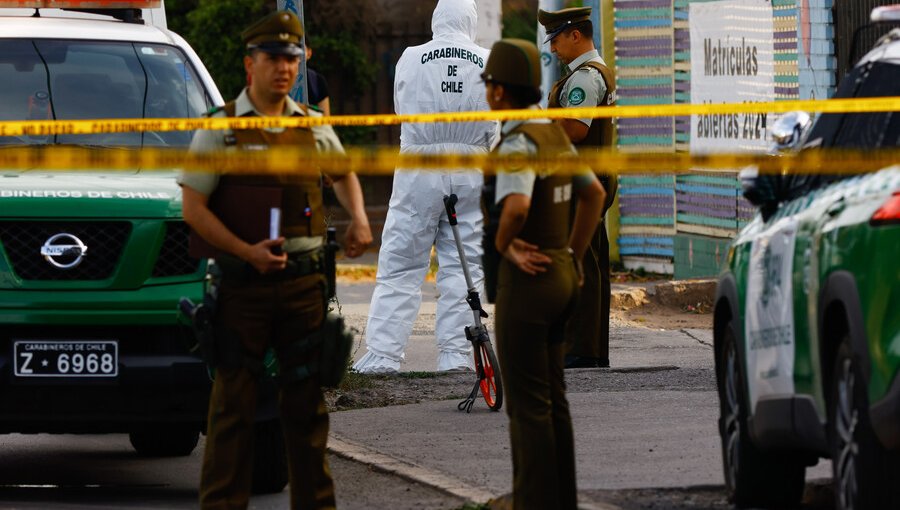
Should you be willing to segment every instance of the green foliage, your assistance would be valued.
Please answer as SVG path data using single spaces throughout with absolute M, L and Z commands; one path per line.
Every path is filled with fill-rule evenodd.
M 524 9 L 520 10 L 505 10 L 503 16 L 503 27 L 502 36 L 505 38 L 517 38 L 535 42 L 537 37 L 537 16 L 536 12 L 529 9 Z
M 361 374 L 352 370 L 348 370 L 341 382 L 339 388 L 341 391 L 348 392 L 356 391 L 365 389 L 369 389 L 375 386 L 373 375 Z
M 243 67 L 243 58 L 245 50 L 240 38 L 241 31 L 254 21 L 267 13 L 263 0 L 230 0 L 226 2 L 219 0 L 199 0 L 198 6 L 186 14 L 187 24 L 186 29 L 182 34 L 190 43 L 206 66 L 225 99 L 236 97 L 246 84 L 246 74 Z
M 200 0 L 165 0 L 164 4 L 166 10 L 167 24 L 169 29 L 185 37 L 190 28 L 187 18 L 187 14 L 197 8 Z
M 399 374 L 401 378 L 408 379 L 428 379 L 435 378 L 442 375 L 436 372 L 416 371 L 412 371 L 408 372 L 404 372 Z
M 332 111 L 336 114 L 343 113 L 341 105 L 359 98 L 372 88 L 377 77 L 378 67 L 369 54 L 375 39 L 376 4 L 374 0 L 305 0 L 304 5 L 307 39 L 314 52 L 311 67 L 326 76 L 332 85 Z M 198 53 L 226 100 L 236 97 L 245 85 L 246 77 L 242 62 L 245 51 L 240 39 L 240 32 L 251 23 L 274 9 L 276 2 L 272 0 L 165 0 L 169 28 L 184 37 Z M 340 128 L 339 134 L 347 145 L 371 143 L 376 129 L 369 127 Z
M 375 143 L 375 137 L 377 133 L 377 128 L 370 126 L 339 126 L 334 128 L 337 134 L 345 146 L 356 146 L 371 145 Z M 336 115 L 342 113 L 333 108 L 332 113 Z
M 377 65 L 372 63 L 360 44 L 351 33 L 345 32 L 331 33 L 333 32 L 317 33 L 310 31 L 308 41 L 315 53 L 311 66 L 318 71 L 328 76 L 339 76 L 342 82 L 349 84 L 351 91 L 356 92 L 350 97 L 358 97 L 365 90 L 374 84 L 378 69 Z
M 465 505 L 459 508 L 459 510 L 490 510 L 490 506 L 488 504 L 466 503 Z

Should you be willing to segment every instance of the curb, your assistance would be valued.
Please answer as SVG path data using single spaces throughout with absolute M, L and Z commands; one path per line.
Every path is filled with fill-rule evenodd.
M 365 465 L 377 471 L 399 477 L 460 499 L 466 502 L 479 505 L 484 504 L 493 507 L 489 502 L 508 499 L 508 495 L 499 497 L 487 488 L 459 480 L 445 474 L 378 451 L 343 438 L 330 432 L 327 450 L 338 457 Z M 586 501 L 581 496 L 578 505 L 579 510 L 622 510 L 620 506 L 595 500 Z
M 337 456 L 366 465 L 380 472 L 394 475 L 409 481 L 423 485 L 471 503 L 480 504 L 484 503 L 495 497 L 494 493 L 483 487 L 459 480 L 446 475 L 353 442 L 331 433 L 328 440 L 327 450 Z

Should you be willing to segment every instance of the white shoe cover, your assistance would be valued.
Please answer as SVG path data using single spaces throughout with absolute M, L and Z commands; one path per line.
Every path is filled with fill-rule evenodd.
M 369 351 L 353 365 L 352 369 L 358 373 L 367 374 L 386 374 L 391 375 L 398 374 L 400 369 L 400 362 L 386 357 L 380 356 Z
M 437 371 L 460 371 L 465 370 L 474 371 L 474 360 L 471 354 L 466 354 L 454 352 L 441 351 L 438 356 Z

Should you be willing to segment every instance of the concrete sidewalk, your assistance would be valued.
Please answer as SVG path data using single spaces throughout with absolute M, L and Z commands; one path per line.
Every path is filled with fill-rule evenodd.
M 576 440 L 580 490 L 619 488 L 679 486 L 722 483 L 716 427 L 717 397 L 713 391 L 671 391 L 645 392 L 630 391 L 570 393 Z M 422 483 L 469 501 L 482 503 L 511 491 L 511 465 L 506 413 L 491 413 L 480 399 L 470 415 L 457 411 L 455 400 L 332 413 L 330 449 L 334 454 Z M 685 369 L 712 370 L 712 336 L 710 330 L 662 331 L 639 328 L 618 328 L 611 331 L 611 369 L 586 369 L 597 374 L 636 373 Z M 434 371 L 437 352 L 433 331 L 437 290 L 433 283 L 424 284 L 422 307 L 406 350 L 402 371 Z M 374 283 L 338 286 L 339 307 L 349 324 L 363 332 Z M 592 501 L 584 494 L 582 508 L 616 508 L 601 501 Z M 359 334 L 354 359 L 365 354 L 364 335 Z M 627 288 L 628 292 L 647 292 L 651 285 Z M 696 451 L 685 453 L 684 445 L 697 446 Z M 493 307 L 487 306 L 489 313 L 493 319 Z
M 567 371 L 567 377 L 596 380 L 596 386 L 579 384 L 580 391 L 569 393 L 575 435 L 580 508 L 617 508 L 595 495 L 601 490 L 723 485 L 717 425 L 718 399 L 715 388 L 711 329 L 658 330 L 638 327 L 612 327 L 611 332 L 611 368 Z M 476 504 L 510 493 L 512 473 L 506 412 L 492 413 L 480 399 L 470 415 L 457 411 L 455 400 L 331 413 L 330 451 L 334 454 L 425 485 Z M 421 310 L 407 348 L 401 371 L 434 371 L 437 353 L 433 330 L 437 290 L 433 283 L 424 284 Z M 618 287 L 616 292 L 640 299 L 654 299 L 658 293 L 695 298 L 696 292 L 712 297 L 714 283 L 702 282 L 660 282 Z M 349 324 L 363 333 L 374 283 L 338 286 L 340 308 Z M 808 479 L 830 477 L 830 466 L 826 463 L 808 470 Z M 360 333 L 354 355 L 357 360 L 366 350 Z M 468 393 L 470 382 L 459 393 Z M 682 292 L 685 285 L 694 295 Z
M 602 489 L 679 487 L 722 484 L 717 428 L 718 402 L 715 392 L 679 389 L 640 391 L 630 388 L 623 391 L 586 391 L 568 394 L 576 439 L 577 469 L 581 508 L 617 508 L 589 496 L 588 491 Z M 511 492 L 512 478 L 507 415 L 490 411 L 480 399 L 470 415 L 456 411 L 456 401 L 427 402 L 419 404 L 333 413 L 330 446 L 333 453 L 426 484 L 471 502 L 482 503 Z M 611 348 L 612 369 L 584 369 L 576 372 L 596 374 L 598 378 L 628 375 L 639 380 L 668 371 L 706 371 L 711 376 L 712 359 L 711 332 L 654 331 L 635 329 L 619 329 L 612 331 Z

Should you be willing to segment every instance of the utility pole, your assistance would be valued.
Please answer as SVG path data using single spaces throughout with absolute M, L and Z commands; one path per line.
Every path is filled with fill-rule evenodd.
M 546 109 L 548 105 L 548 97 L 554 83 L 559 79 L 560 71 L 560 65 L 558 60 L 555 55 L 551 53 L 549 43 L 543 44 L 546 37 L 546 31 L 542 25 L 538 22 L 537 29 L 537 39 L 536 43 L 541 55 L 542 73 L 542 95 L 541 106 Z M 556 11 L 562 9 L 562 0 L 539 0 L 539 8 L 546 11 Z
M 299 103 L 308 105 L 308 91 L 307 66 L 305 49 L 306 31 L 303 7 L 303 0 L 278 0 L 277 3 L 278 10 L 291 12 L 298 16 L 304 29 L 304 35 L 302 40 L 304 52 L 301 52 L 300 65 L 297 81 L 291 90 L 290 95 L 293 100 Z

